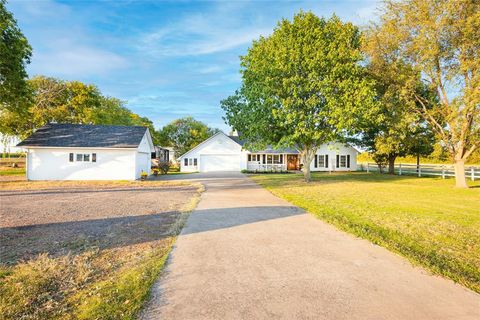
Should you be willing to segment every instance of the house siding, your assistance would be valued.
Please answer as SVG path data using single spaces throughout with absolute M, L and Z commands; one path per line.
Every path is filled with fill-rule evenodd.
M 357 150 L 350 146 L 339 143 L 330 143 L 321 145 L 316 154 L 318 156 L 314 157 L 318 160 L 319 156 L 324 155 L 328 155 L 328 167 L 315 166 L 315 159 L 311 162 L 310 169 L 312 171 L 357 171 Z M 337 156 L 349 156 L 350 161 L 350 167 L 337 167 L 336 163 L 337 161 Z
M 238 156 L 238 166 L 235 165 L 235 171 L 240 171 L 247 168 L 247 156 L 248 152 L 242 150 L 242 147 L 230 138 L 222 133 L 219 133 L 195 148 L 191 150 L 184 155 L 180 157 L 180 168 L 182 172 L 189 172 L 202 171 L 202 168 L 206 168 L 205 164 L 202 166 L 202 159 L 214 159 L 216 155 L 217 157 L 227 156 Z M 185 165 L 185 159 L 197 159 L 197 166 L 194 166 L 192 161 L 192 165 Z
M 133 180 L 136 178 L 135 173 L 135 158 L 137 153 L 136 149 L 128 150 L 105 149 L 85 148 L 28 148 L 27 173 L 28 180 Z M 69 162 L 69 153 L 96 154 L 96 162 Z

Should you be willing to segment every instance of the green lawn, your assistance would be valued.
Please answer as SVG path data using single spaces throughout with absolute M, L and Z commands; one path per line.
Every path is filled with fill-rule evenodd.
M 468 182 L 473 188 L 466 190 L 454 189 L 454 179 L 404 177 L 367 173 L 354 172 L 330 174 L 326 173 L 314 173 L 312 182 L 308 184 L 302 181 L 302 175 L 251 175 L 252 178 L 273 193 L 306 210 L 323 220 L 330 223 L 343 230 L 364 238 L 405 256 L 415 263 L 423 266 L 435 273 L 448 277 L 480 293 L 480 182 Z
M 25 168 L 6 168 L 2 167 L 1 169 L 0 167 L 0 176 L 13 176 L 24 175 L 25 173 Z

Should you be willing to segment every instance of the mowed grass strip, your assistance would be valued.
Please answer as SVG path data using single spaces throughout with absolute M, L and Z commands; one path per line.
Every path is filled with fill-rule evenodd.
M 251 175 L 253 179 L 276 195 L 283 198 L 342 230 L 346 231 L 401 254 L 415 263 L 425 267 L 434 273 L 443 275 L 480 293 L 480 182 L 469 182 L 471 189 L 454 189 L 454 179 L 403 177 L 379 174 L 354 172 L 352 173 L 313 173 L 313 182 L 306 184 L 301 175 Z

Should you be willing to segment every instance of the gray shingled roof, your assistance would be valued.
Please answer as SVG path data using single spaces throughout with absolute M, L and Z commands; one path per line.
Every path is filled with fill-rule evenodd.
M 146 127 L 136 126 L 120 126 L 98 125 L 68 124 L 57 124 L 49 123 L 36 131 L 26 139 L 18 144 L 19 147 L 80 147 L 103 148 L 137 148 L 139 145 L 147 129 Z

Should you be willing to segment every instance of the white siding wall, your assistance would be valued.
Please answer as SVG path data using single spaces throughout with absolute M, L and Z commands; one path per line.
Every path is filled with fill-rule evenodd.
M 137 151 L 134 149 L 130 150 L 108 149 L 86 149 L 34 148 L 28 150 L 27 178 L 30 180 L 132 180 L 136 178 L 135 173 L 135 163 Z M 75 162 L 69 162 L 69 153 L 96 153 L 97 162 Z
M 353 148 L 340 143 L 332 143 L 330 144 L 323 144 L 317 152 L 317 155 L 328 155 L 329 159 L 328 168 L 324 167 L 319 167 L 315 168 L 314 163 L 315 159 L 313 159 L 310 167 L 311 171 L 357 171 L 357 151 Z M 350 168 L 336 168 L 336 158 L 337 154 L 340 155 L 350 155 Z
M 143 171 L 150 175 L 151 169 L 151 155 L 150 153 L 146 153 L 136 152 L 135 165 L 135 178 L 138 179 L 141 177 L 141 172 Z
M 238 167 L 234 170 L 239 171 L 247 168 L 247 152 L 242 151 L 242 147 L 227 136 L 221 133 L 216 135 L 207 141 L 207 140 L 196 148 L 186 154 L 180 158 L 180 168 L 182 172 L 192 172 L 199 171 L 203 168 L 211 167 L 200 164 L 203 159 L 214 159 L 214 155 L 223 156 L 239 156 Z M 194 166 L 192 161 L 192 165 L 185 166 L 185 158 L 190 159 L 197 159 L 197 166 Z

